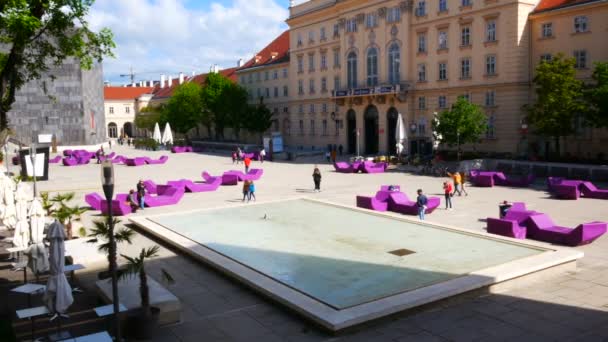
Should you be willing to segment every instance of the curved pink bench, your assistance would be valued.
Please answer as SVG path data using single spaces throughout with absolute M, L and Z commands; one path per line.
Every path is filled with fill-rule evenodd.
M 384 173 L 386 169 L 388 164 L 383 162 L 377 163 L 367 161 L 360 164 L 358 169 L 364 173 Z
M 547 214 L 531 215 L 528 221 L 528 236 L 534 239 L 551 243 L 564 244 L 570 246 L 577 246 L 587 244 L 592 242 L 607 232 L 607 224 L 604 222 L 592 222 L 579 225 L 573 229 L 566 227 L 556 226 Z
M 513 238 L 520 239 L 526 239 L 527 228 L 525 226 L 521 226 L 517 221 L 505 219 L 487 218 L 487 232 L 490 233 Z
M 171 148 L 171 152 L 174 153 L 184 153 L 193 152 L 193 148 L 190 146 L 174 146 Z
M 418 215 L 418 207 L 416 202 L 409 199 L 406 194 L 398 191 L 388 192 L 388 209 L 391 211 L 411 215 Z M 425 213 L 429 214 L 433 212 L 440 204 L 440 197 L 428 197 L 427 210 L 426 208 Z
M 128 166 L 138 166 L 145 165 L 146 163 L 145 159 L 142 157 L 139 157 L 135 158 L 130 158 L 124 159 L 124 163 Z
M 238 185 L 239 177 L 237 174 L 231 173 L 224 173 L 221 177 L 222 181 L 221 185 Z
M 165 164 L 169 158 L 168 156 L 163 155 L 157 160 L 152 159 L 148 157 L 143 157 L 146 163 L 150 165 Z
M 55 158 L 49 159 L 49 163 L 59 163 L 61 161 L 62 157 L 61 155 L 56 155 L 58 156 L 53 157 Z
M 608 199 L 608 189 L 598 189 L 593 183 L 589 182 L 583 182 L 580 186 L 580 191 L 582 196 L 586 198 L 604 199 Z
M 70 157 L 66 157 L 62 159 L 62 162 L 64 166 L 73 166 L 78 165 L 78 160 L 74 158 Z
M 176 204 L 180 201 L 186 191 L 182 188 L 171 186 L 163 186 L 159 185 L 157 188 L 157 194 L 154 196 L 148 192 L 145 196 L 145 205 L 149 207 L 155 207 L 172 205 Z
M 343 173 L 352 173 L 357 172 L 355 171 L 359 169 L 355 169 L 350 163 L 344 162 L 336 162 L 333 164 L 336 172 Z
M 373 197 L 356 195 L 356 207 L 363 208 L 378 211 L 384 212 L 388 210 L 388 203 L 385 198 L 379 197 L 378 193 Z
M 112 200 L 112 211 L 113 215 L 118 216 L 123 216 L 132 213 L 131 206 L 127 202 L 128 194 L 117 194 L 115 199 Z M 97 193 L 90 193 L 85 196 L 85 202 L 91 206 L 95 210 L 100 210 L 104 215 L 108 215 L 109 212 L 107 202 L 102 196 Z

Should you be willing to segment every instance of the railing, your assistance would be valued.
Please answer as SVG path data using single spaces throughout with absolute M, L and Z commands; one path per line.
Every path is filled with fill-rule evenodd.
M 372 87 L 365 86 L 361 87 L 353 88 L 345 88 L 332 91 L 332 97 L 335 98 L 347 97 L 364 96 L 378 95 L 397 94 L 406 93 L 410 87 L 410 83 L 402 83 L 398 84 L 389 84 L 379 85 Z

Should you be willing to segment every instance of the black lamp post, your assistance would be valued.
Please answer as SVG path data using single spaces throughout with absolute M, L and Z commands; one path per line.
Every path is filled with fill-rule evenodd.
M 110 160 L 106 160 L 101 165 L 101 176 L 102 186 L 106 200 L 108 209 L 109 243 L 110 243 L 109 254 L 109 258 L 112 287 L 113 308 L 115 324 L 115 340 L 121 342 L 121 337 L 119 315 L 118 278 L 117 280 L 116 245 L 114 231 L 112 200 L 114 191 L 114 179 L 113 164 Z

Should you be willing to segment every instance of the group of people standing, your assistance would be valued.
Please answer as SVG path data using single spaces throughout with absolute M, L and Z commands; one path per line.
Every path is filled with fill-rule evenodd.
M 146 189 L 143 180 L 140 179 L 136 185 L 136 190 L 131 189 L 127 198 L 127 202 L 130 206 L 133 212 L 135 212 L 139 209 L 143 210 L 145 205 L 145 199 Z
M 125 135 L 126 136 L 122 136 L 117 139 L 118 144 L 122 146 L 123 145 L 126 143 L 129 147 L 130 146 L 133 144 L 133 138 L 130 137 Z
M 243 186 L 242 190 L 243 194 L 243 199 L 241 200 L 244 202 L 246 198 L 248 203 L 253 197 L 254 202 L 255 200 L 256 202 L 255 191 L 255 185 L 253 181 L 251 180 L 246 180 L 243 182 Z
M 240 162 L 244 162 L 247 170 L 249 166 L 248 164 L 252 161 L 249 157 L 245 157 L 245 154 L 238 146 L 237 149 L 233 151 L 232 151 L 231 155 L 233 164 L 239 164 Z M 264 161 L 266 156 L 266 152 L 264 148 L 263 148 L 259 151 L 258 155 L 258 159 L 262 164 Z
M 460 172 L 449 173 L 448 171 L 447 175 L 453 180 L 451 181 L 445 181 L 443 184 L 444 196 L 445 198 L 446 210 L 452 210 L 452 197 L 457 193 L 459 197 L 464 193 L 466 197 L 468 194 L 465 187 L 465 177 L 464 173 Z
M 331 162 L 333 163 L 336 161 L 338 153 L 341 157 L 343 153 L 343 146 L 341 145 L 338 146 L 334 145 L 328 145 L 328 149 L 325 154 L 325 155 L 327 162 Z

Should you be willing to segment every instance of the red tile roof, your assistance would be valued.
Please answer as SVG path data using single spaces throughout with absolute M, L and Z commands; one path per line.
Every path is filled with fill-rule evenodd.
M 172 80 L 172 86 L 166 86 L 162 89 L 158 84 L 154 89 L 154 99 L 164 98 L 171 97 L 176 88 L 179 86 L 179 79 L 177 78 Z M 184 77 L 184 83 L 189 82 L 194 82 L 203 85 L 206 79 L 208 73 L 204 73 L 190 77 Z M 218 71 L 220 74 L 234 82 L 236 82 L 236 73 L 237 68 L 229 68 Z
M 534 10 L 535 13 L 552 10 L 581 4 L 599 1 L 601 0 L 541 0 Z
M 251 59 L 245 63 L 242 67 L 238 69 L 239 71 L 250 68 L 280 63 L 289 61 L 289 48 L 290 44 L 289 31 L 285 31 L 259 52 Z
M 104 100 L 133 100 L 139 97 L 144 94 L 148 94 L 152 93 L 155 88 L 153 87 L 104 87 Z

